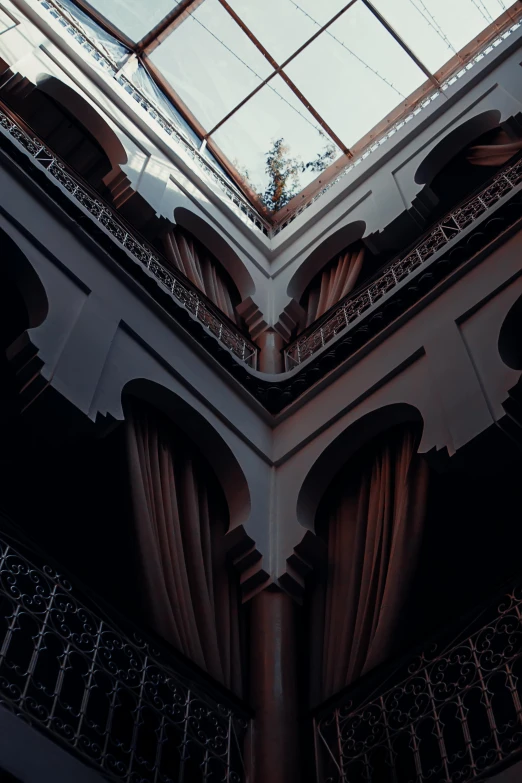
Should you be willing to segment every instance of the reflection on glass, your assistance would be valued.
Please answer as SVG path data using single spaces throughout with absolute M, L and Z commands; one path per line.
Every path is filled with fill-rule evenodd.
M 74 19 L 90 41 L 95 43 L 108 57 L 118 68 L 129 55 L 129 50 L 115 38 L 106 32 L 71 0 L 59 0 L 58 4 Z
M 435 72 L 440 68 L 501 15 L 503 11 L 515 2 L 515 0 L 460 0 L 395 0 L 373 0 L 375 7 L 386 19 L 430 71 Z
M 251 187 L 261 196 L 262 200 L 269 209 L 279 209 L 294 195 L 313 180 L 342 153 L 326 136 L 313 118 L 278 75 L 266 85 L 214 134 L 213 139 Z
M 191 127 L 158 87 L 146 69 L 141 63 L 134 61 L 132 69 L 126 69 L 126 75 L 130 80 L 140 91 L 159 111 L 165 118 L 171 121 L 196 148 L 200 146 L 201 140 Z
M 352 146 L 401 103 L 427 79 L 424 74 L 374 16 L 362 3 L 356 3 L 323 33 L 286 68 L 288 74 L 345 145 Z
M 273 71 L 267 61 L 217 0 L 206 0 L 151 54 L 151 61 L 163 74 L 177 93 L 204 127 L 209 130 L 267 76 Z
M 127 36 L 137 42 L 143 37 L 154 27 L 174 8 L 178 5 L 179 0 L 155 0 L 151 3 L 145 3 L 141 0 L 89 0 L 90 5 Z
M 265 0 L 261 3 L 257 0 L 229 0 L 229 4 L 276 61 L 280 64 L 284 61 L 331 18 L 346 5 L 347 0 L 323 0 L 319 3 L 308 0 Z

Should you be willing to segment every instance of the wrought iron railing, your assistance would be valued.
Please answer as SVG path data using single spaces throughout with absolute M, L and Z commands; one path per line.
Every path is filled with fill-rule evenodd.
M 361 150 L 360 155 L 344 167 L 336 177 L 311 197 L 294 209 L 282 220 L 273 226 L 253 208 L 250 204 L 230 183 L 220 172 L 211 165 L 199 151 L 180 131 L 121 71 L 110 59 L 107 53 L 83 30 L 79 24 L 65 13 L 65 9 L 54 0 L 38 0 L 80 44 L 106 70 L 112 73 L 122 86 L 145 110 L 177 143 L 181 145 L 199 167 L 218 184 L 224 194 L 249 220 L 249 224 L 256 227 L 269 237 L 274 237 L 292 223 L 298 216 L 315 203 L 358 165 L 390 139 L 469 70 L 493 51 L 521 25 L 521 19 L 513 23 L 510 18 L 506 29 L 496 32 L 496 37 L 492 40 L 467 63 L 461 66 L 444 81 L 438 89 L 420 99 L 407 113 Z
M 379 674 L 378 685 L 371 677 L 315 712 L 314 723 L 318 783 L 466 783 L 489 776 L 494 770 L 515 760 L 522 752 L 522 586 L 519 579 L 497 603 L 482 608 L 452 642 L 433 645 L 412 659 Z
M 167 268 L 160 255 L 123 220 L 119 216 L 74 170 L 57 157 L 11 110 L 2 105 L 0 109 L 0 130 L 16 141 L 30 158 L 66 191 L 69 197 L 84 209 L 90 217 L 105 229 L 116 243 L 126 250 L 134 259 L 151 273 L 158 284 L 169 291 L 178 304 L 182 306 L 214 336 L 221 344 L 247 365 L 256 367 L 257 348 L 216 308 L 179 273 Z
M 431 229 L 427 235 L 407 254 L 394 260 L 373 280 L 353 294 L 344 299 L 315 324 L 310 327 L 285 350 L 286 369 L 291 370 L 323 348 L 328 343 L 356 323 L 386 294 L 398 286 L 421 266 L 425 264 L 441 249 L 522 182 L 522 158 L 498 172 L 486 187 L 447 215 Z
M 213 166 L 210 162 L 169 118 L 162 112 L 126 77 L 112 60 L 108 52 L 101 48 L 99 44 L 90 37 L 77 21 L 70 17 L 62 6 L 54 0 L 39 0 L 43 8 L 49 11 L 52 15 L 61 25 L 98 63 L 105 71 L 111 74 L 119 83 L 176 144 L 180 145 L 193 161 L 221 190 L 228 200 L 232 202 L 249 220 L 249 224 L 261 231 L 267 236 L 270 232 L 270 224 L 252 207 L 248 201 L 217 168 Z
M 69 750 L 102 772 L 106 779 L 131 783 L 239 783 L 245 780 L 242 749 L 250 716 L 231 699 L 221 698 L 218 686 L 214 691 L 179 671 L 176 660 L 144 635 L 126 630 L 77 596 L 68 580 L 49 565 L 35 565 L 34 560 L 40 561 L 41 555 L 34 551 L 28 559 L 24 545 L 14 544 L 9 535 L 2 531 L 0 535 L 0 703 L 52 737 Z

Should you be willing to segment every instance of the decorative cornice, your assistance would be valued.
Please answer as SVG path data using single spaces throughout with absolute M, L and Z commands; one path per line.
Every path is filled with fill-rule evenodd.
M 279 413 L 308 389 L 414 306 L 419 306 L 424 296 L 441 281 L 468 261 L 484 253 L 487 247 L 502 240 L 502 236 L 513 227 L 522 216 L 522 202 L 521 185 L 511 186 L 510 191 L 476 215 L 463 231 L 444 241 L 429 257 L 421 260 L 415 269 L 369 308 L 361 313 L 356 322 L 339 331 L 327 346 L 312 356 L 292 373 L 286 373 L 279 380 L 276 375 L 266 380 L 234 355 L 207 324 L 195 319 L 193 314 L 174 297 L 168 286 L 162 286 L 146 267 L 131 258 L 127 249 L 102 227 L 100 223 L 80 208 L 63 183 L 61 188 L 44 168 L 34 164 L 34 156 L 12 143 L 12 135 L 0 132 L 0 144 L 25 171 L 66 213 L 143 286 L 172 316 L 182 326 L 272 414 Z M 519 161 L 520 173 L 522 178 L 522 161 Z

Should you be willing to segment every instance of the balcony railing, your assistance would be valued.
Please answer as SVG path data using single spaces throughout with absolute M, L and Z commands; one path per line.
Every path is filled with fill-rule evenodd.
M 256 367 L 257 348 L 200 292 L 195 289 L 182 275 L 168 268 L 158 253 L 141 237 L 70 167 L 60 159 L 6 106 L 0 105 L 0 131 L 16 141 L 34 163 L 45 171 L 47 175 L 63 188 L 69 197 L 85 210 L 89 216 L 106 230 L 115 242 L 127 251 L 133 259 L 149 271 L 159 285 L 171 293 L 178 304 L 184 308 L 200 323 L 226 348 L 247 365 Z
M 237 207 L 248 220 L 250 225 L 261 231 L 266 235 L 270 235 L 270 224 L 258 213 L 238 190 L 197 148 L 178 126 L 154 105 L 145 94 L 122 73 L 122 69 L 113 61 L 108 51 L 100 45 L 88 31 L 84 30 L 79 22 L 71 16 L 63 6 L 55 0 L 38 0 L 44 9 L 48 10 L 70 36 L 97 61 L 98 65 L 113 76 L 118 82 L 148 114 L 168 136 L 188 154 L 196 166 L 220 188 L 224 196 Z
M 513 189 L 522 182 L 522 159 L 518 158 L 516 162 L 497 173 L 487 186 L 456 209 L 452 211 L 433 227 L 429 232 L 409 253 L 394 260 L 384 269 L 378 277 L 356 292 L 343 300 L 317 323 L 309 328 L 285 350 L 286 369 L 290 370 L 318 352 L 328 343 L 356 323 L 385 295 L 398 286 L 421 266 L 425 264 L 440 250 Z
M 378 685 L 370 676 L 315 712 L 314 723 L 318 783 L 460 783 L 466 783 L 489 776 L 497 769 L 514 761 L 522 752 L 522 581 L 518 581 L 507 589 L 500 601 L 480 609 L 472 619 L 466 622 L 456 638 L 450 636 L 411 659 L 380 672 Z
M 154 642 L 133 630 L 127 631 L 77 596 L 68 580 L 50 566 L 41 564 L 41 554 L 33 550 L 28 560 L 26 545 L 13 544 L 10 535 L 2 532 L 0 536 L 0 703 L 47 734 L 102 773 L 106 779 L 131 783 L 242 783 L 245 778 L 242 757 L 242 747 L 250 716 L 231 698 L 222 697 L 218 686 L 213 690 L 182 672 L 174 655 L 158 649 Z

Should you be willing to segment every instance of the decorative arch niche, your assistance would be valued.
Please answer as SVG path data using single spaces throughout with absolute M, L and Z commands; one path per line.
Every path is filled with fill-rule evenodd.
M 120 166 L 127 162 L 127 154 L 123 145 L 112 128 L 92 106 L 76 91 L 55 77 L 44 73 L 37 78 L 36 85 L 29 85 L 25 90 L 11 91 L 9 81 L 2 91 L 6 100 L 53 152 L 67 163 L 93 187 L 101 193 L 106 191 L 104 180 L 110 175 L 119 172 Z
M 190 660 L 239 696 L 244 686 L 245 667 L 239 575 L 233 570 L 230 554 L 232 540 L 227 537 L 231 518 L 247 512 L 241 490 L 246 488 L 246 481 L 232 453 L 211 425 L 187 403 L 159 385 L 144 381 L 134 381 L 127 384 L 123 392 L 123 405 L 126 421 L 124 430 L 130 515 L 133 520 L 146 608 L 153 629 Z
M 366 230 L 366 224 L 363 220 L 350 223 L 334 232 L 320 243 L 306 258 L 300 265 L 288 284 L 287 295 L 293 298 L 297 301 L 301 300 L 307 287 L 329 262 L 351 244 L 361 240 Z
M 425 186 L 417 198 L 427 206 L 430 220 L 437 220 L 470 196 L 490 179 L 502 164 L 478 165 L 471 150 L 477 147 L 488 147 L 500 149 L 502 145 L 511 144 L 520 139 L 517 123 L 509 121 L 502 123 L 500 111 L 490 110 L 481 113 L 463 122 L 447 134 L 427 155 L 417 169 L 414 181 Z
M 223 490 L 227 503 L 230 516 L 230 530 L 240 527 L 249 519 L 251 504 L 247 481 L 236 458 L 229 447 L 210 423 L 184 400 L 173 392 L 160 384 L 144 379 L 135 379 L 127 383 L 122 391 L 122 395 L 129 395 L 149 404 L 166 415 L 205 456 L 216 476 Z
M 186 230 L 200 242 L 215 258 L 226 271 L 233 282 L 242 300 L 255 294 L 255 285 L 252 277 L 241 259 L 226 240 L 206 221 L 191 211 L 183 207 L 177 207 L 174 212 L 174 217 L 177 225 Z
M 297 517 L 300 523 L 309 530 L 315 530 L 316 514 L 321 501 L 332 481 L 346 463 L 358 452 L 387 430 L 402 424 L 417 423 L 421 431 L 423 427 L 423 419 L 418 409 L 408 403 L 395 403 L 369 412 L 353 423 L 330 443 L 318 458 L 308 473 L 301 487 L 297 502 Z

